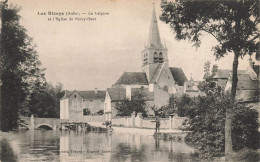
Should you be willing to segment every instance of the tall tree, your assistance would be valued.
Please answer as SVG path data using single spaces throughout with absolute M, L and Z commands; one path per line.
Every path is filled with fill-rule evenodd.
M 238 61 L 239 57 L 243 58 L 247 54 L 251 55 L 255 54 L 256 58 L 259 58 L 259 33 L 257 27 L 259 23 L 259 1 L 257 0 L 212 1 L 208 1 L 204 0 L 200 1 L 182 0 L 179 2 L 169 2 L 162 0 L 161 6 L 162 8 L 162 14 L 160 19 L 170 26 L 176 34 L 175 38 L 179 40 L 183 40 L 187 39 L 192 42 L 194 46 L 198 47 L 200 46 L 203 33 L 207 33 L 213 36 L 218 42 L 218 44 L 212 48 L 217 59 L 219 59 L 227 54 L 233 53 L 234 57 L 232 68 L 232 84 L 230 101 L 232 102 L 230 109 L 227 109 L 226 113 L 225 128 L 225 153 L 227 161 L 230 157 L 230 154 L 233 152 L 232 147 L 231 132 L 232 114 L 232 110 L 235 98 L 238 79 L 237 75 Z
M 18 13 L 20 9 L 11 5 L 4 4 L 2 12 L 2 30 L 1 28 L 2 52 L 0 57 L 1 73 L 2 73 L 1 78 L 2 82 L 1 91 L 2 95 L 1 96 L 1 127 L 2 131 L 7 131 L 13 129 L 17 127 L 18 119 L 20 114 L 26 114 L 30 112 L 27 108 L 28 104 L 26 103 L 29 99 L 30 92 L 32 94 L 33 89 L 37 89 L 44 84 L 45 80 L 44 74 L 42 69 L 40 69 L 40 62 L 38 58 L 37 52 L 35 51 L 35 47 L 32 43 L 32 38 L 29 37 L 26 32 L 26 29 L 19 24 L 20 17 Z

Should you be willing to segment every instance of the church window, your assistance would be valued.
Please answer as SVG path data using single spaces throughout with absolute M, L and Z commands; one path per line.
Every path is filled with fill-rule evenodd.
M 157 52 L 154 52 L 154 63 L 157 63 L 158 61 L 158 57 Z
M 157 54 L 157 52 L 154 52 L 154 56 L 155 58 L 158 57 Z
M 163 63 L 163 56 L 161 51 L 159 54 L 159 62 L 162 63 Z

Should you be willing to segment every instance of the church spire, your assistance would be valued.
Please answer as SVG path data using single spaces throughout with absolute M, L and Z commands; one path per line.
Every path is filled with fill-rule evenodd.
M 154 4 L 153 5 L 153 9 L 151 22 L 150 27 L 149 36 L 147 44 L 148 48 L 153 48 L 151 47 L 159 48 L 163 48 L 163 46 L 161 42 L 160 35 L 159 31 L 158 24 L 156 16 Z

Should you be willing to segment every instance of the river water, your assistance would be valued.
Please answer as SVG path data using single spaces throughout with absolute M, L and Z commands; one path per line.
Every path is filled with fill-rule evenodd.
M 152 135 L 148 135 L 128 133 L 93 133 L 95 132 L 82 133 L 71 131 L 36 130 L 19 130 L 21 131 L 11 133 L 14 138 L 12 141 L 14 148 L 14 152 L 18 153 L 17 157 L 19 161 L 81 161 L 109 161 L 113 162 L 120 161 L 118 162 L 129 161 L 152 161 L 156 162 L 173 161 L 177 162 L 194 161 L 190 154 L 193 150 L 193 149 L 182 142 L 155 140 Z

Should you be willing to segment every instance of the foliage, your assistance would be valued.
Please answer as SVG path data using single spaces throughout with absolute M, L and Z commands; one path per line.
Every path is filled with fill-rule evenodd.
M 118 102 L 117 101 L 116 106 L 117 111 L 118 109 L 117 116 L 130 116 L 133 112 L 137 113 L 141 112 L 143 116 L 147 116 L 147 112 L 146 107 L 147 107 L 145 97 L 143 94 L 139 93 L 134 93 L 131 98 L 132 99 L 125 98 L 122 102 Z
M 20 8 L 9 6 L 5 4 L 2 9 L 2 18 L 1 45 L 2 45 L 0 62 L 1 68 L 1 79 L 2 83 L 1 92 L 1 127 L 2 131 L 7 131 L 13 129 L 17 127 L 17 122 L 20 114 L 28 114 L 29 110 L 27 106 L 29 100 L 29 96 L 32 91 L 38 89 L 45 84 L 45 77 L 43 71 L 45 70 L 40 68 L 41 63 L 40 62 L 37 54 L 34 49 L 35 47 L 32 43 L 32 39 L 27 35 L 26 30 L 19 22 L 20 18 L 18 14 Z
M 186 94 L 185 94 L 181 97 L 175 97 L 176 110 L 175 110 L 178 116 L 182 117 L 186 116 L 186 112 L 188 109 L 190 105 L 191 103 L 192 105 L 192 99 Z
M 1 139 L 0 144 L 0 161 L 7 162 L 7 161 L 10 162 L 15 162 L 17 161 L 17 157 L 14 152 L 7 139 Z
M 260 150 L 256 151 L 251 149 L 244 149 L 240 151 L 234 155 L 234 160 L 237 162 L 259 162 L 260 160 Z
M 214 54 L 217 58 L 221 58 L 229 52 L 236 50 L 242 56 L 249 54 L 257 53 L 259 55 L 258 49 L 259 43 L 257 39 L 259 35 L 257 28 L 257 24 L 259 23 L 259 1 L 255 0 L 250 0 L 246 1 L 242 0 L 234 1 L 195 1 L 185 0 L 178 3 L 161 1 L 163 2 L 161 6 L 163 10 L 160 19 L 170 26 L 174 30 L 176 34 L 175 38 L 179 40 L 183 40 L 187 39 L 192 42 L 194 46 L 199 47 L 201 43 L 201 39 L 204 33 L 207 33 L 211 35 L 217 40 L 219 44 L 213 47 Z
M 59 118 L 60 110 L 60 100 L 64 94 L 64 90 L 62 90 L 62 86 L 63 87 L 61 83 L 57 83 L 57 85 L 53 86 L 52 84 L 48 83 L 44 88 L 42 91 L 33 93 L 31 95 L 31 99 L 29 107 L 30 108 L 30 112 L 38 117 L 55 118 Z
M 210 76 L 210 63 L 208 60 L 204 65 L 204 74 L 203 79 L 205 80 L 209 78 Z
M 191 131 L 186 137 L 185 140 L 188 144 L 194 147 L 199 150 L 200 154 L 199 153 L 200 158 L 207 158 L 223 156 L 224 154 L 224 137 L 225 115 L 226 108 L 230 107 L 231 103 L 229 97 L 225 95 L 217 88 L 212 92 L 212 88 L 208 88 L 210 92 L 207 92 L 208 96 L 200 96 L 196 99 L 187 99 L 189 96 L 182 96 L 185 100 L 189 100 L 189 102 L 183 102 L 185 109 L 185 116 L 189 117 L 188 126 L 189 124 L 188 130 Z M 232 123 L 232 135 L 233 149 L 236 151 L 240 150 L 244 148 L 251 148 L 256 149 L 259 147 L 258 120 L 258 112 L 255 110 L 248 107 L 243 103 L 239 103 L 237 102 L 232 110 L 234 113 L 234 119 Z M 176 106 L 179 107 L 179 102 L 176 102 Z
M 178 40 L 183 40 L 188 39 L 194 46 L 199 47 L 201 43 L 201 40 L 205 33 L 214 37 L 219 42 L 212 49 L 217 60 L 229 53 L 234 52 L 234 57 L 232 69 L 232 83 L 230 99 L 231 103 L 230 108 L 234 105 L 238 80 L 237 76 L 238 62 L 238 58 L 246 55 L 247 54 L 251 55 L 255 54 L 255 58 L 259 60 L 259 44 L 260 46 L 259 38 L 260 34 L 259 34 L 257 26 L 259 23 L 259 0 L 248 0 L 226 1 L 197 1 L 185 0 L 175 3 L 162 0 L 162 14 L 160 19 L 170 26 L 176 34 L 175 38 Z M 226 112 L 225 129 L 225 148 L 226 158 L 228 159 L 232 150 L 231 128 L 232 118 L 232 111 L 228 108 Z

